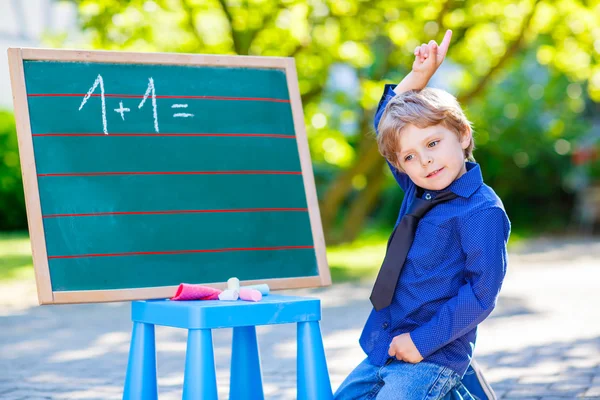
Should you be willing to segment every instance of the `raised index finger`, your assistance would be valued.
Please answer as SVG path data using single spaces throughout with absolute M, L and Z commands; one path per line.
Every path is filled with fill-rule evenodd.
M 439 47 L 439 52 L 437 53 L 443 57 L 447 54 L 448 49 L 452 35 L 452 32 L 449 28 L 446 32 L 442 42 Z

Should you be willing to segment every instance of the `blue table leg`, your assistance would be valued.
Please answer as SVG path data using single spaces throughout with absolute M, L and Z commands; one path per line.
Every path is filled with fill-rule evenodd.
M 234 327 L 233 330 L 230 387 L 230 400 L 263 400 L 264 398 L 260 358 L 257 338 L 255 326 Z
M 318 321 L 311 321 L 307 322 L 298 322 L 297 328 L 297 400 L 311 400 L 316 399 L 323 400 L 332 399 L 333 397 L 326 361 L 322 338 Z
M 158 399 L 158 394 L 156 370 L 155 334 L 154 325 L 134 321 L 133 326 L 127 370 L 123 396 L 123 400 L 154 400 Z
M 212 333 L 210 329 L 189 329 L 188 333 L 183 391 L 183 400 L 218 400 L 216 377 L 212 337 Z

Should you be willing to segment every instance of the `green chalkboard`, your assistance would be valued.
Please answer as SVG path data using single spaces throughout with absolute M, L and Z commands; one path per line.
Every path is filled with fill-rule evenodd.
M 282 58 L 64 51 L 36 49 L 10 49 L 9 55 L 29 223 L 40 304 L 124 300 L 172 296 L 179 282 L 220 285 L 233 275 L 248 283 L 269 283 L 273 289 L 325 285 L 330 283 L 297 82 L 293 59 Z

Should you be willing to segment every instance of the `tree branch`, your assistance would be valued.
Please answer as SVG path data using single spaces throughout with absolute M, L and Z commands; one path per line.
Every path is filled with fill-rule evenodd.
M 263 20 L 263 22 L 259 28 L 249 31 L 250 37 L 248 41 L 248 50 L 249 50 L 258 33 L 265 29 L 265 28 L 275 20 L 281 10 L 286 8 L 278 0 L 276 9 L 272 13 L 268 14 Z
M 198 31 L 196 27 L 195 18 L 195 10 L 193 6 L 189 2 L 189 0 L 181 0 L 182 7 L 186 13 L 185 21 L 188 28 L 197 41 L 196 52 L 204 46 L 204 42 L 202 37 Z
M 383 170 L 383 161 L 378 163 L 377 168 L 373 168 L 371 172 L 367 177 L 367 185 L 352 203 L 344 219 L 345 223 L 339 236 L 340 242 L 349 242 L 354 240 L 360 233 L 360 231 L 373 207 L 375 206 L 386 180 L 386 176 Z M 384 158 L 380 157 L 381 161 Z
M 498 61 L 477 84 L 471 91 L 458 96 L 458 101 L 463 104 L 468 102 L 473 98 L 483 91 L 489 81 L 498 70 L 510 59 L 511 59 L 520 47 L 523 41 L 525 33 L 535 12 L 536 7 L 540 0 L 535 0 L 530 12 L 524 20 L 518 36 L 512 43 L 503 55 Z
M 233 27 L 233 17 L 226 3 L 226 0 L 218 0 L 225 15 L 229 23 L 230 27 L 230 33 L 232 38 L 235 54 L 242 54 L 239 39 Z
M 306 93 L 302 95 L 302 103 L 305 105 L 312 101 L 316 98 L 321 95 L 324 89 L 324 85 L 321 85 L 317 87 Z
M 380 154 L 375 140 L 369 135 L 363 134 L 361 138 L 361 142 L 359 146 L 359 153 L 356 160 L 350 168 L 342 171 L 335 180 L 328 188 L 326 193 L 320 204 L 320 208 L 322 216 L 322 224 L 328 241 L 333 240 L 333 228 L 336 212 L 348 194 L 352 189 L 352 180 L 354 176 L 361 174 L 367 174 L 378 165 L 380 165 L 383 159 Z M 370 112 L 363 110 L 363 116 L 360 123 L 360 132 L 363 133 L 367 131 Z
M 443 25 L 443 19 L 444 17 L 450 9 L 451 4 L 453 0 L 448 0 L 444 2 L 436 20 L 436 22 L 438 27 L 442 27 Z

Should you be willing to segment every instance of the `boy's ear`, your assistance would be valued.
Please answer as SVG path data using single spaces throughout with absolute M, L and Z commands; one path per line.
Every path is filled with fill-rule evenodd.
M 472 131 L 470 127 L 467 127 L 467 130 L 462 134 L 461 143 L 461 147 L 464 149 L 462 150 L 467 149 L 470 144 L 472 140 Z

